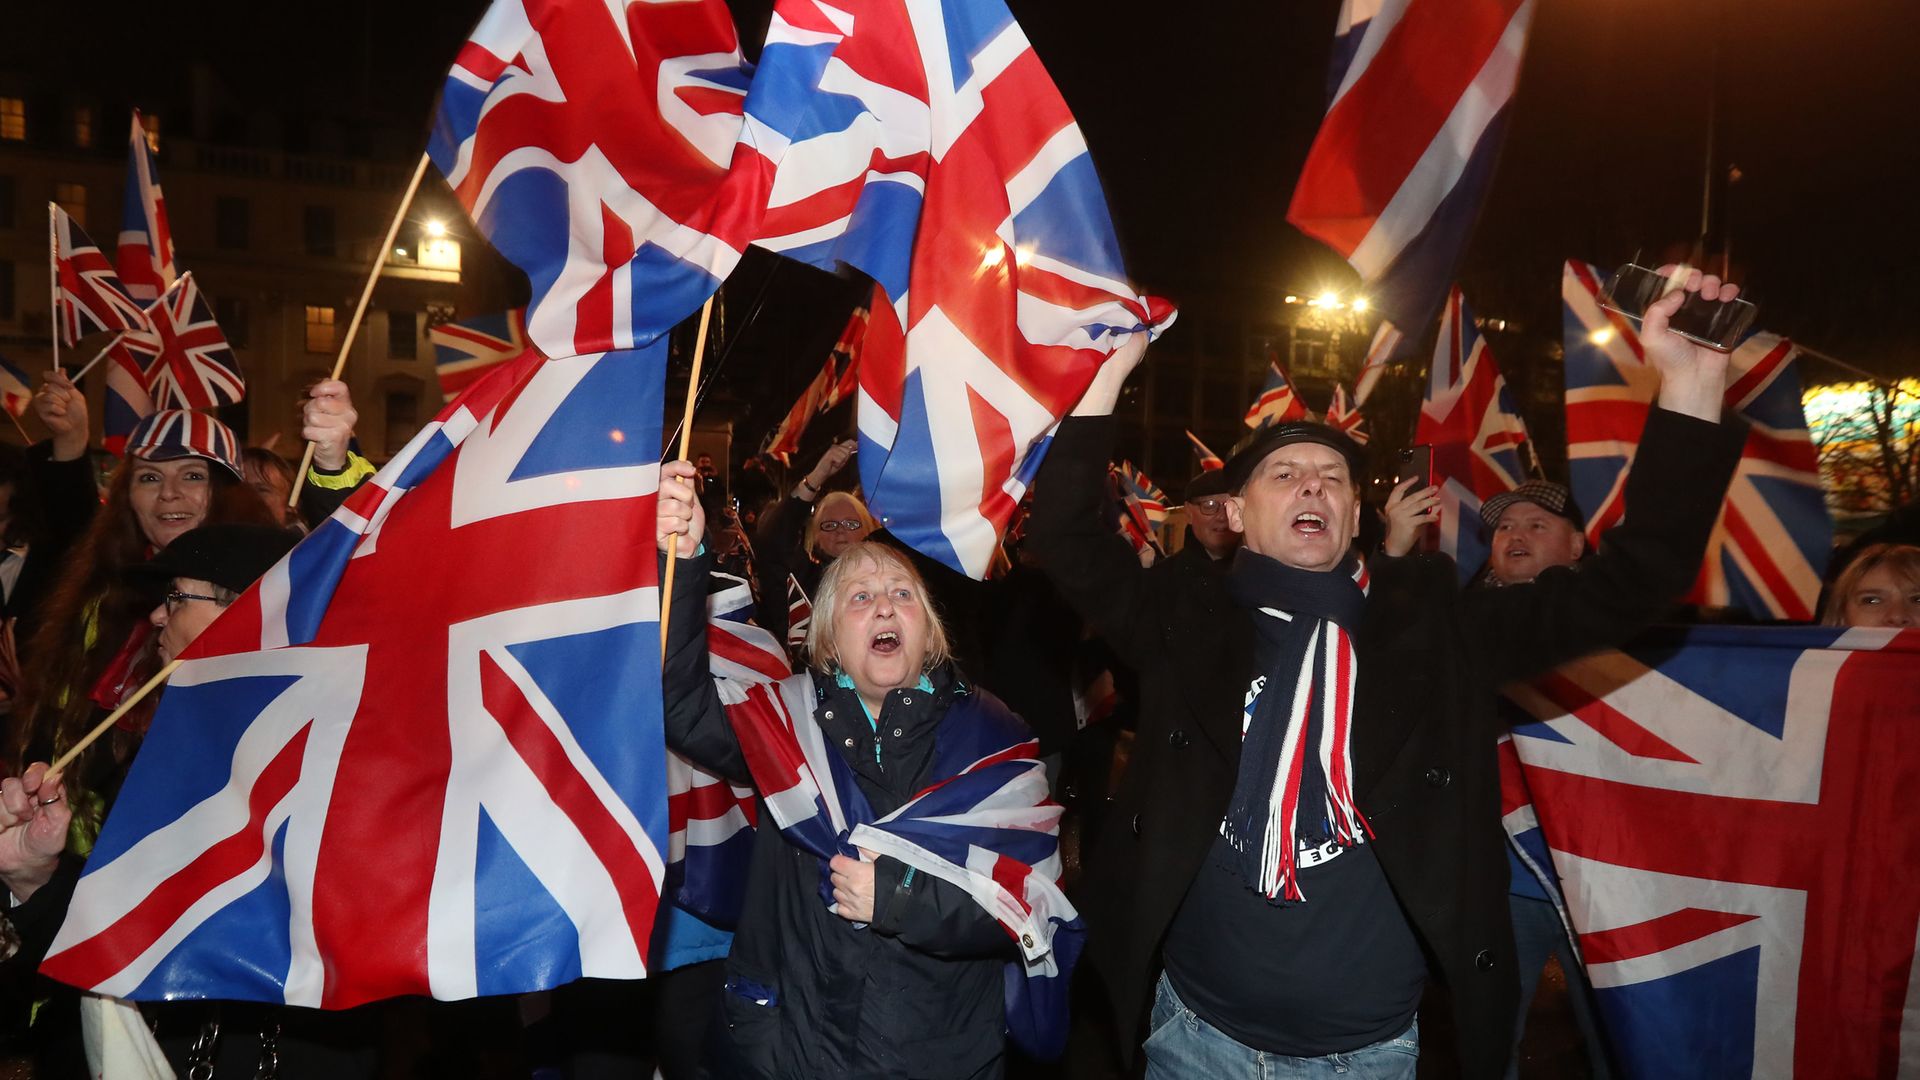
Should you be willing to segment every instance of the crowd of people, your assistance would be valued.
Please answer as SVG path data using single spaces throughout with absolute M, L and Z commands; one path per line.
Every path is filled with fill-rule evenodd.
M 744 691 L 710 670 L 704 619 L 709 590 L 751 588 L 757 621 L 790 648 L 795 672 L 777 691 L 830 760 L 850 822 L 881 823 L 988 757 L 1014 755 L 1031 735 L 1036 776 L 993 810 L 1029 828 L 1018 862 L 1062 871 L 1086 932 L 1064 1061 L 1009 1042 L 1009 965 L 1023 962 L 1022 942 L 976 893 L 898 850 L 820 849 L 797 824 L 763 806 L 737 923 L 695 926 L 703 944 L 683 970 L 641 986 L 582 983 L 544 1001 L 377 1005 L 340 1014 L 202 1001 L 133 1006 L 59 987 L 36 973 L 153 712 L 150 700 L 57 773 L 48 766 L 173 657 L 375 470 L 351 448 L 356 413 L 343 383 L 321 382 L 305 402 L 302 435 L 317 445 L 297 514 L 288 508 L 294 468 L 204 415 L 165 410 L 141 421 L 103 486 L 97 483 L 85 395 L 56 371 L 32 405 L 49 439 L 0 456 L 0 672 L 11 764 L 0 786 L 0 882 L 10 894 L 0 941 L 0 1032 L 41 1077 L 99 1075 L 101 1032 L 134 1020 L 179 1075 L 400 1076 L 394 1055 L 410 1056 L 416 1075 L 751 1077 L 1241 1076 L 1414 1076 L 1425 1021 L 1441 1020 L 1462 1076 L 1514 1075 L 1520 1023 L 1549 955 L 1568 973 L 1593 1075 L 1607 1074 L 1606 1050 L 1558 914 L 1510 848 L 1498 821 L 1498 688 L 1627 638 L 1664 615 L 1693 579 L 1741 450 L 1742 425 L 1721 413 L 1728 358 L 1666 330 L 1681 293 L 1648 310 L 1641 341 L 1663 380 L 1626 487 L 1626 519 L 1590 549 L 1568 488 L 1534 480 L 1482 508 L 1492 558 L 1464 589 L 1448 559 L 1418 550 L 1440 495 L 1408 478 L 1377 509 L 1366 504 L 1363 455 L 1343 432 L 1311 421 L 1274 424 L 1185 488 L 1185 545 L 1148 566 L 1113 526 L 1114 403 L 1145 350 L 1144 334 L 1116 350 L 1056 439 L 994 575 L 976 583 L 889 537 L 856 491 L 853 442 L 837 442 L 782 492 L 757 471 L 724 478 L 710 459 L 661 465 L 657 542 L 678 578 L 662 677 L 667 744 L 702 769 L 749 786 L 759 732 L 740 718 Z M 1839 553 L 1822 613 L 1830 626 L 1920 625 L 1920 550 L 1890 529 Z M 1727 301 L 1736 288 L 1695 273 L 1684 292 Z

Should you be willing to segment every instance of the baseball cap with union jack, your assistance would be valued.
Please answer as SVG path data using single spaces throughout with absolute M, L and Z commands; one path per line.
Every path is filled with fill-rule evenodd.
M 126 453 L 151 461 L 164 461 L 190 456 L 197 456 L 223 465 L 237 477 L 242 476 L 238 458 L 238 444 L 232 430 L 208 413 L 177 409 L 161 409 L 141 419 L 129 434 L 126 446 Z

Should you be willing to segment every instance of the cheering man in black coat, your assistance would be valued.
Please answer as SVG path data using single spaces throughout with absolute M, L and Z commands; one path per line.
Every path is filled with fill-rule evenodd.
M 1647 312 L 1641 340 L 1663 380 L 1626 487 L 1627 515 L 1580 571 L 1549 570 L 1529 585 L 1463 593 L 1450 560 L 1431 554 L 1359 563 L 1351 550 L 1361 511 L 1358 448 L 1328 426 L 1295 422 L 1268 429 L 1230 463 L 1230 524 L 1246 538 L 1228 574 L 1173 578 L 1145 573 L 1100 516 L 1116 399 L 1145 344 L 1118 350 L 1054 439 L 1028 541 L 1064 594 L 1139 673 L 1144 701 L 1134 760 L 1077 899 L 1091 933 L 1085 958 L 1103 982 L 1123 1031 L 1152 1007 L 1145 1045 L 1149 1078 L 1321 1075 L 1335 1066 L 1367 1076 L 1412 1078 L 1418 1050 L 1417 1008 L 1429 973 L 1449 986 L 1465 1076 L 1499 1076 L 1507 1060 L 1517 992 L 1493 725 L 1495 688 L 1627 638 L 1692 583 L 1743 441 L 1737 423 L 1721 421 L 1728 357 L 1671 333 L 1666 324 L 1688 293 L 1727 301 L 1737 289 L 1698 273 Z

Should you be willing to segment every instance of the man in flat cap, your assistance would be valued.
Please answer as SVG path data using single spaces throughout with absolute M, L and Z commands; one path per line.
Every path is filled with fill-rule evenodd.
M 1694 579 L 1744 435 L 1721 415 L 1728 358 L 1669 332 L 1667 321 L 1689 293 L 1724 301 L 1738 290 L 1694 271 L 1685 286 L 1648 310 L 1641 339 L 1663 382 L 1628 483 L 1626 520 L 1579 570 L 1545 569 L 1531 583 L 1465 591 L 1445 556 L 1426 554 L 1361 562 L 1354 551 L 1364 477 L 1359 449 L 1340 431 L 1310 422 L 1270 426 L 1228 463 L 1228 522 L 1245 539 L 1227 574 L 1174 578 L 1143 572 L 1101 516 L 1114 402 L 1145 345 L 1120 348 L 1053 440 L 1028 539 L 1064 594 L 1139 674 L 1143 703 L 1134 759 L 1076 898 L 1091 931 L 1082 967 L 1101 981 L 1122 1031 L 1146 1018 L 1147 1077 L 1414 1076 L 1420 1039 L 1415 1014 L 1430 975 L 1449 986 L 1460 1068 L 1467 1077 L 1496 1076 L 1506 1067 L 1518 990 L 1495 752 L 1495 688 L 1620 641 L 1654 618 Z

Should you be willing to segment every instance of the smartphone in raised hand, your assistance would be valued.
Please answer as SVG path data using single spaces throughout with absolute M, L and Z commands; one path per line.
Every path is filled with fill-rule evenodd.
M 1696 293 L 1690 295 L 1669 321 L 1670 329 L 1691 341 L 1722 351 L 1730 351 L 1746 337 L 1757 316 L 1757 306 L 1742 297 L 1730 301 L 1706 300 Z M 1674 266 L 1669 273 L 1629 263 L 1616 270 L 1608 279 L 1599 297 L 1600 306 L 1627 316 L 1638 324 L 1649 306 L 1682 287 L 1692 268 L 1682 265 Z
M 1395 488 L 1410 478 L 1416 481 L 1409 490 L 1416 491 L 1432 485 L 1433 479 L 1432 446 L 1428 444 L 1417 444 L 1399 452 L 1395 481 Z

